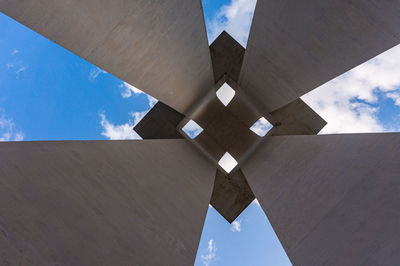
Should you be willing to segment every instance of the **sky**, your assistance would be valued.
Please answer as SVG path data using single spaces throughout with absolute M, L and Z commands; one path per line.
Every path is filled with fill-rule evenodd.
M 80 140 L 137 139 L 141 138 L 131 129 L 157 101 L 134 87 L 118 79 L 30 30 L 0 13 L 0 141 L 65 140 Z M 398 132 L 400 128 L 400 46 L 397 46 L 338 77 L 330 81 L 301 98 L 323 117 L 328 123 L 320 134 L 370 132 Z M 256 200 L 230 225 L 213 208 L 209 207 L 195 263 L 196 266 L 205 265 L 271 265 L 278 266 L 291 265 L 266 216 Z M 246 45 L 256 0 L 202 0 L 208 36 L 210 44 L 224 29 L 244 46 Z M 261 120 L 259 127 L 265 125 Z

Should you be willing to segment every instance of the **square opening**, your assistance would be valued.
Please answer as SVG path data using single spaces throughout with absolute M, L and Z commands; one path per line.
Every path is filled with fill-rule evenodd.
M 182 129 L 185 133 L 186 134 L 192 139 L 196 138 L 203 130 L 203 128 L 194 121 L 192 120 L 190 120 Z
M 218 163 L 228 174 L 235 168 L 238 163 L 227 151 L 221 158 Z
M 225 83 L 217 90 L 216 94 L 218 98 L 224 105 L 226 107 L 233 98 L 235 94 L 235 90 L 234 90 L 226 83 Z
M 253 124 L 250 128 L 250 130 L 251 130 L 258 135 L 258 136 L 263 137 L 271 130 L 273 126 L 263 117 L 260 118 L 260 119 Z

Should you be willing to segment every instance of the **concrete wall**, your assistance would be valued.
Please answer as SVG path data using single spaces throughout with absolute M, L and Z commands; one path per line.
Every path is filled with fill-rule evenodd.
M 290 0 L 258 1 L 256 8 L 239 79 L 239 85 L 265 104 L 266 111 L 271 112 L 283 106 L 341 74 L 394 46 L 400 43 L 400 1 L 392 0 L 310 0 L 306 1 Z
M 0 265 L 193 265 L 212 191 L 215 173 L 215 168 L 185 140 L 152 140 L 148 141 L 90 141 L 0 143 Z
M 183 114 L 193 103 L 213 86 L 214 81 L 210 55 L 201 3 L 199 0 L 151 0 L 73 0 L 65 1 L 43 0 L 0 0 L 0 11 L 30 28 L 47 38 L 123 80 L 153 96 Z
M 185 116 L 170 107 L 159 101 L 152 108 L 140 121 L 133 129 L 144 139 L 177 139 L 184 138 L 177 130 L 178 124 L 183 120 Z
M 400 265 L 400 133 L 392 134 L 362 134 L 338 135 L 270 137 L 242 169 L 256 197 L 259 201 L 290 259 L 294 265 Z

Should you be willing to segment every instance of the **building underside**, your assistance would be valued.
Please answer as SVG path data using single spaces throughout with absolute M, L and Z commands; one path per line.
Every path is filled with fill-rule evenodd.
M 227 221 L 232 222 L 257 197 L 293 265 L 400 265 L 400 175 L 400 133 L 317 135 L 327 123 L 302 101 L 299 97 L 354 67 L 400 43 L 400 2 L 391 0 L 279 1 L 258 1 L 246 50 L 224 31 L 209 47 L 200 1 L 117 0 L 109 1 L 0 0 L 0 11 L 81 57 L 160 100 L 135 128 L 144 141 L 73 141 L 0 143 L 0 265 L 190 265 L 194 262 L 208 206 L 212 205 Z M 248 130 L 260 117 L 266 118 L 273 126 L 266 136 L 261 137 Z M 232 87 L 236 94 L 225 107 L 215 94 L 223 83 Z M 193 139 L 183 133 L 182 126 L 189 120 L 194 120 L 205 130 Z M 221 168 L 218 161 L 227 151 L 238 161 L 232 172 Z

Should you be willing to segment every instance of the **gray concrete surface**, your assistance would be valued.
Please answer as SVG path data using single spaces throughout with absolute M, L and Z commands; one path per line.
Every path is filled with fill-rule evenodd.
M 188 0 L 184 1 L 174 0 L 115 0 L 111 1 L 105 0 L 75 0 L 65 1 L 43 0 L 0 0 L 0 11 L 67 49 L 112 74 L 144 91 L 182 113 L 211 87 L 214 83 L 213 73 L 201 3 L 199 0 Z
M 213 191 L 211 198 L 210 204 L 231 224 L 242 212 L 255 198 L 255 197 L 248 184 L 245 177 L 240 169 L 231 176 L 227 176 L 222 172 L 218 170 L 216 174 Z
M 214 41 L 210 46 L 210 51 L 212 62 L 214 77 L 217 83 L 225 74 L 229 75 L 236 83 L 238 81 L 241 68 L 245 51 L 245 50 L 234 38 L 230 36 L 227 32 L 223 31 Z
M 159 101 L 141 120 L 133 129 L 144 139 L 177 139 L 184 138 L 176 129 L 178 125 L 182 120 L 185 116 L 170 107 Z
M 241 167 L 250 186 L 265 212 L 292 263 L 296 265 L 399 265 L 400 261 L 400 171 L 400 133 L 383 133 L 381 134 L 359 134 L 308 136 L 289 136 L 269 137 L 255 154 Z
M 324 119 L 321 118 L 318 114 L 299 98 L 294 101 L 270 113 L 280 125 L 275 127 L 271 130 L 271 136 L 294 135 L 314 135 L 318 134 L 321 130 L 327 123 Z
M 266 111 L 271 112 L 289 103 L 333 78 L 400 43 L 400 1 L 394 0 L 311 0 L 306 2 L 295 0 L 283 0 L 279 1 L 258 1 L 247 45 L 239 80 L 239 85 L 264 103 Z
M 87 141 L 0 143 L 0 265 L 193 265 L 213 187 L 215 168 L 185 140 L 152 140 L 148 141 Z

